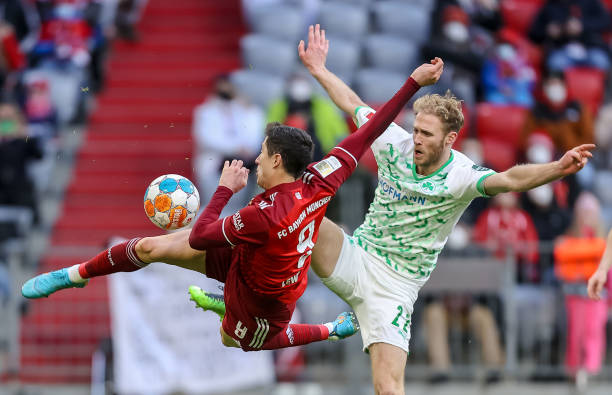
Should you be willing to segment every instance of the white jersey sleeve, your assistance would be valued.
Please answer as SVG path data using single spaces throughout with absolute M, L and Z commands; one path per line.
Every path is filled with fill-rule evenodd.
M 462 166 L 454 167 L 449 174 L 448 179 L 448 184 L 449 192 L 457 199 L 468 202 L 477 197 L 491 197 L 484 191 L 484 180 L 496 172 L 492 170 L 475 164 L 469 160 Z
M 371 148 L 378 163 L 380 155 L 381 151 L 387 152 L 389 148 L 388 145 L 391 144 L 397 149 L 404 151 L 410 148 L 408 145 L 412 146 L 412 134 L 399 126 L 394 122 L 372 143 Z M 369 107 L 360 106 L 356 108 L 354 119 L 357 127 L 360 127 L 370 119 L 376 111 Z

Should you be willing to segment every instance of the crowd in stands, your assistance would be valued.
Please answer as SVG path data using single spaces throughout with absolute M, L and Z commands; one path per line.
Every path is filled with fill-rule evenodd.
M 32 229 L 49 227 L 43 221 L 39 207 L 44 194 L 53 186 L 52 173 L 58 154 L 62 152 L 61 132 L 70 126 L 84 123 L 89 97 L 104 87 L 104 58 L 109 40 L 117 37 L 129 40 L 137 39 L 134 24 L 146 0 L 0 0 L 0 291 L 7 292 L 9 287 L 3 243 L 15 240 L 23 240 Z
M 612 2 L 600 0 L 462 0 L 412 1 L 306 0 L 302 1 L 244 0 L 244 16 L 252 31 L 241 40 L 243 67 L 222 81 L 233 86 L 242 103 L 240 116 L 226 109 L 228 141 L 234 137 L 232 117 L 261 119 L 257 128 L 241 126 L 243 143 L 262 141 L 264 121 L 279 121 L 307 130 L 315 142 L 315 157 L 320 157 L 354 127 L 349 117 L 340 114 L 313 79 L 300 67 L 296 47 L 311 22 L 320 23 L 331 43 L 326 65 L 375 108 L 389 99 L 415 66 L 438 55 L 445 61 L 445 72 L 438 84 L 420 93 L 444 93 L 448 88 L 463 101 L 466 120 L 455 148 L 466 153 L 476 164 L 501 171 L 519 162 L 542 163 L 552 161 L 565 151 L 582 143 L 598 143 L 595 161 L 575 177 L 569 177 L 521 195 L 510 194 L 472 204 L 449 240 L 449 255 L 457 254 L 474 244 L 503 260 L 510 248 L 517 269 L 514 296 L 519 313 L 520 350 L 540 350 L 543 343 L 559 345 L 567 332 L 567 369 L 570 375 L 582 370 L 596 375 L 605 356 L 593 351 L 605 338 L 606 302 L 595 304 L 585 300 L 587 273 L 563 262 L 585 259 L 578 255 L 564 256 L 568 243 L 586 239 L 601 243 L 602 231 L 612 226 L 612 194 L 610 190 L 612 155 L 612 86 L 608 81 L 612 43 Z M 442 295 L 438 298 L 427 298 L 424 314 L 430 344 L 438 344 L 437 350 L 429 350 L 432 363 L 441 379 L 450 365 L 450 355 L 444 332 L 431 329 L 448 325 L 446 315 L 458 310 L 469 311 L 469 321 L 481 342 L 484 360 L 495 379 L 504 362 L 499 324 L 490 311 L 489 297 L 464 298 L 465 303 L 453 303 L 457 295 Z M 242 148 L 229 152 L 205 143 L 200 120 L 207 108 L 222 100 L 218 94 L 196 110 L 194 132 L 202 150 L 217 150 L 216 156 L 237 155 Z M 567 307 L 563 314 L 557 314 L 554 303 L 564 291 Z M 409 110 L 397 121 L 409 130 L 411 117 Z M 596 224 L 584 222 L 581 218 L 588 209 Z M 584 328 L 585 314 L 595 322 Z M 593 336 L 597 339 L 597 346 L 584 340 Z M 375 185 L 375 164 L 369 176 Z M 208 172 L 204 166 L 195 171 Z

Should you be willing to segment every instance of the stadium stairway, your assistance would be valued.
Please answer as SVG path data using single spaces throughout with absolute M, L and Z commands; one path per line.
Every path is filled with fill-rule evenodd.
M 81 262 L 100 251 L 113 235 L 128 238 L 140 235 L 153 235 L 162 233 L 145 218 L 142 203 L 145 189 L 152 180 L 161 174 L 174 173 L 192 177 L 192 145 L 190 127 L 193 108 L 202 101 L 217 75 L 239 67 L 239 38 L 244 33 L 239 0 L 183 0 L 171 2 L 163 0 L 149 0 L 138 28 L 141 38 L 138 43 L 115 42 L 110 55 L 106 90 L 98 97 L 98 105 L 89 122 L 84 143 L 76 159 L 73 178 L 66 192 L 61 212 L 51 233 L 49 247 L 41 262 L 40 271 L 45 272 Z M 21 323 L 21 362 L 20 379 L 27 383 L 85 383 L 90 380 L 92 355 L 102 339 L 110 335 L 107 279 L 94 279 L 84 290 L 64 290 L 47 299 L 32 301 Z

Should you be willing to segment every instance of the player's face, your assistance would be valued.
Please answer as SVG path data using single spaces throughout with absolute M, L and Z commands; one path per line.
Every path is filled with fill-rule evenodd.
M 438 117 L 432 114 L 418 113 L 415 118 L 413 131 L 414 149 L 414 162 L 420 172 L 430 172 L 437 169 L 445 158 L 444 154 L 445 150 L 450 149 L 450 144 L 448 144 L 449 133 L 444 132 L 442 123 Z
M 269 156 L 266 144 L 267 136 L 262 143 L 261 151 L 255 162 L 257 166 L 256 172 L 257 180 L 257 184 L 266 190 L 267 180 L 270 176 L 273 168 L 274 160 L 274 156 Z

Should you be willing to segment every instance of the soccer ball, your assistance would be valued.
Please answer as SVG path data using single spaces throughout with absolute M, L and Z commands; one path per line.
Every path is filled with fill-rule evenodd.
M 159 177 L 152 181 L 145 193 L 144 200 L 144 209 L 147 216 L 154 224 L 160 228 L 168 230 L 181 228 L 189 224 L 194 218 L 198 212 L 200 201 L 198 191 L 190 180 L 182 176 L 174 174 L 167 174 Z

